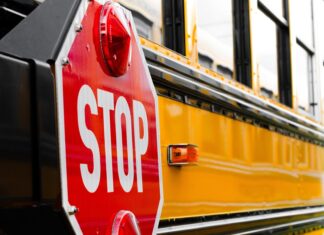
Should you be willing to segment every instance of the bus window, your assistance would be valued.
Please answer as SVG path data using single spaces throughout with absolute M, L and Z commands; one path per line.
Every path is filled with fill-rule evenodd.
M 259 12 L 258 17 L 258 26 L 256 39 L 254 47 L 257 52 L 258 67 L 259 77 L 259 83 L 261 94 L 269 98 L 272 98 L 279 101 L 278 82 L 278 58 L 277 47 L 278 49 L 277 40 L 277 27 L 275 23 L 262 12 Z
M 308 80 L 312 77 L 312 59 L 311 57 L 305 49 L 299 45 L 297 45 L 296 54 L 296 67 L 297 75 L 295 79 L 296 89 L 297 98 L 298 106 L 298 110 L 302 112 L 312 113 L 313 112 L 310 105 L 312 99 L 311 94 L 311 90 L 313 90 L 312 81 Z M 312 88 L 310 89 L 307 88 Z
M 255 13 L 255 23 L 252 32 L 253 38 L 254 38 L 252 47 L 255 52 L 256 70 L 257 78 L 255 79 L 257 82 L 257 89 L 259 89 L 259 93 L 267 97 L 275 100 L 291 107 L 292 105 L 292 91 L 290 55 L 290 44 L 288 14 L 288 0 L 258 0 L 257 3 L 258 9 Z
M 312 11 L 312 0 L 306 0 L 308 1 L 302 0 L 297 0 L 295 4 L 296 4 L 296 6 L 298 17 L 296 17 L 296 22 L 297 28 L 296 26 L 298 38 L 305 44 L 312 49 L 313 45 L 313 25 L 312 18 L 313 20 Z
M 232 5 L 232 1 L 224 0 L 201 0 L 197 2 L 197 41 L 199 61 L 202 65 L 207 67 L 219 73 L 225 77 L 232 79 L 234 70 L 233 67 L 233 26 Z
M 313 62 L 315 54 L 314 43 L 313 26 L 313 22 L 312 1 L 307 1 L 297 0 L 296 3 L 297 17 L 295 17 L 296 21 L 294 21 L 297 32 L 295 51 L 296 56 L 295 63 L 295 75 L 294 80 L 297 105 L 296 103 L 297 109 L 300 113 L 314 116 L 317 103 L 317 97 L 315 97 L 314 85 Z
M 143 37 L 154 42 L 159 44 L 163 44 L 162 33 L 162 0 L 119 0 L 118 2 L 125 7 L 130 10 L 131 10 L 136 27 L 138 34 Z

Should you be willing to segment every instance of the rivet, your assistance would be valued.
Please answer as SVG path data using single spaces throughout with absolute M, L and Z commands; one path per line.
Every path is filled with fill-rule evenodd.
M 69 64 L 69 58 L 67 57 L 63 57 L 65 58 L 62 58 L 61 64 L 64 66 Z
M 82 24 L 77 23 L 75 26 L 75 31 L 77 32 L 81 32 L 83 28 Z
M 69 211 L 68 209 L 68 214 L 71 215 L 73 215 L 77 213 L 78 212 L 78 208 L 75 206 L 70 206 Z

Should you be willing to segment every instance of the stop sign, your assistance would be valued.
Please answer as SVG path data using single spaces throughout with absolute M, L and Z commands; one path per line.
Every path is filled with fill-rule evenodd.
M 116 4 L 110 2 L 103 5 L 99 2 L 86 0 L 81 2 L 79 9 L 60 52 L 55 66 L 60 154 L 60 163 L 62 190 L 62 203 L 65 210 L 75 232 L 79 234 L 120 234 L 134 233 L 151 234 L 156 232 L 162 204 L 162 184 L 160 159 L 157 105 L 157 96 L 141 49 L 136 34 L 134 24 L 129 13 Z

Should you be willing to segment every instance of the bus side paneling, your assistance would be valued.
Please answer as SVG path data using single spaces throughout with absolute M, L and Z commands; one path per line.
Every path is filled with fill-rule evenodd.
M 322 204 L 324 200 L 322 185 L 324 148 L 259 127 L 204 110 L 164 97 L 159 97 L 159 107 L 163 173 L 164 195 L 165 200 L 162 212 L 162 219 L 172 218 L 204 216 L 208 215 L 271 209 L 317 205 Z M 167 148 L 169 144 L 188 143 L 197 145 L 199 149 L 199 159 L 197 164 L 178 167 L 169 167 L 167 161 Z

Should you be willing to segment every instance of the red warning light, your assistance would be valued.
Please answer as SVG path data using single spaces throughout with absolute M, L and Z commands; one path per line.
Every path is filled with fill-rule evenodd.
M 140 230 L 138 226 L 138 223 L 135 216 L 132 212 L 123 210 L 122 210 L 118 212 L 114 220 L 112 231 L 111 233 L 107 232 L 106 234 L 119 235 L 139 235 L 141 234 Z
M 109 1 L 103 5 L 100 16 L 100 40 L 103 56 L 106 62 L 111 76 L 118 77 L 126 73 L 130 65 L 131 57 L 131 33 L 130 24 L 125 12 L 118 3 Z

